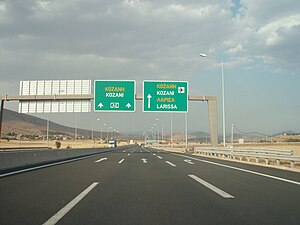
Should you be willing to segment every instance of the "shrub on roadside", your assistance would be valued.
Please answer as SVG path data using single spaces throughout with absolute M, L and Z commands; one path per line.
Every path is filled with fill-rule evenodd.
M 61 146 L 61 142 L 57 141 L 55 143 L 56 148 L 59 149 Z

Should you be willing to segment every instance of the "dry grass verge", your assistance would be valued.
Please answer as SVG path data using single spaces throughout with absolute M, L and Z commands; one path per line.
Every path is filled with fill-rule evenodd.
M 1 140 L 0 143 L 0 148 L 47 148 L 47 142 L 45 141 L 29 141 L 11 140 L 9 141 L 5 140 Z M 64 141 L 65 140 L 60 140 L 61 144 L 61 149 L 72 148 L 104 148 L 108 146 L 107 144 L 98 142 L 98 141 L 93 142 L 92 140 L 84 140 L 86 141 L 77 140 L 77 142 L 68 140 Z M 49 148 L 56 149 L 55 141 L 49 141 Z M 119 146 L 127 145 L 126 141 L 125 143 L 120 143 Z

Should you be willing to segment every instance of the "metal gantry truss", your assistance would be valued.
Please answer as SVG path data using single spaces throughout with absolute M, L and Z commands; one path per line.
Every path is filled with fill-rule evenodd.
M 84 95 L 24 95 L 8 96 L 10 95 L 1 96 L 0 115 L 0 138 L 1 140 L 2 122 L 4 105 L 5 101 L 43 101 L 47 100 L 51 101 L 60 100 L 93 100 L 94 98 L 94 94 L 88 94 Z M 208 104 L 208 111 L 210 130 L 210 139 L 212 147 L 217 147 L 218 142 L 217 125 L 217 100 L 216 96 L 189 96 L 188 99 L 190 101 L 206 101 Z M 135 95 L 135 100 L 143 100 L 143 96 L 139 96 Z

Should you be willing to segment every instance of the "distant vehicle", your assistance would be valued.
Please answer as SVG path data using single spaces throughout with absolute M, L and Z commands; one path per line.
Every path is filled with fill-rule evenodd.
M 110 140 L 108 143 L 108 147 L 110 148 L 114 148 L 117 147 L 117 141 L 113 140 Z

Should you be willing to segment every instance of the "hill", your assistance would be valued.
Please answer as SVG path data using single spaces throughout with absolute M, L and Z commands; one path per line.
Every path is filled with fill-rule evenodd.
M 3 117 L 2 132 L 3 136 L 11 135 L 12 133 L 18 135 L 22 134 L 23 135 L 41 136 L 45 136 L 47 132 L 46 130 L 47 124 L 47 120 L 46 120 L 29 115 L 25 114 L 21 114 L 12 110 L 4 109 Z M 74 136 L 74 132 L 75 128 L 62 125 L 49 121 L 49 134 L 54 135 Z M 78 136 L 91 137 L 91 130 L 82 129 L 78 129 Z M 94 136 L 100 137 L 101 132 L 94 131 Z M 107 132 L 102 132 L 103 138 L 107 136 Z M 109 134 L 110 137 L 110 133 Z

